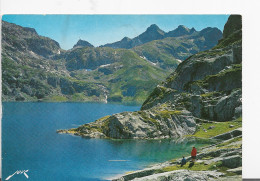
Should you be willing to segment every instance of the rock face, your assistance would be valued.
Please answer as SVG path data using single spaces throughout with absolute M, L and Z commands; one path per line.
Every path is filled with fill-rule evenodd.
M 5 22 L 6 21 L 2 21 L 2 35 L 3 41 L 2 46 L 6 46 L 9 49 L 17 49 L 21 51 L 30 51 L 45 58 L 48 58 L 58 53 L 61 49 L 58 42 L 46 37 L 40 36 L 37 33 L 34 28 L 30 28 L 18 26 L 14 24 Z
M 136 112 L 121 113 L 102 118 L 92 123 L 87 124 L 69 131 L 85 137 L 92 137 L 92 132 L 101 132 L 105 137 L 112 138 L 121 138 L 125 139 L 132 138 L 174 138 L 181 137 L 185 135 L 195 133 L 196 129 L 196 122 L 202 120 L 206 120 L 222 122 L 234 120 L 242 115 L 241 109 L 242 105 L 242 47 L 241 43 L 242 37 L 241 29 L 233 29 L 234 19 L 231 15 L 227 22 L 225 32 L 233 31 L 229 36 L 223 39 L 213 49 L 198 53 L 188 58 L 180 64 L 174 72 L 160 85 L 156 87 L 143 104 L 140 111 Z M 207 31 L 215 31 L 213 30 L 204 30 Z M 234 26 L 239 28 L 241 26 Z
M 105 137 L 121 139 L 136 139 L 140 138 L 144 139 L 149 138 L 173 138 L 182 137 L 183 135 L 192 134 L 196 131 L 196 124 L 192 116 L 188 113 L 183 112 L 183 113 L 177 111 L 173 112 L 164 111 L 152 112 L 146 111 L 140 112 L 126 112 L 118 114 L 115 114 L 107 118 L 102 118 L 92 123 L 83 125 L 78 128 L 68 130 L 68 133 L 76 133 L 81 136 L 88 138 L 96 138 L 96 134 L 100 138 L 100 132 Z M 58 131 L 61 133 L 63 131 Z
M 224 28 L 223 34 L 223 38 L 226 38 L 236 31 L 239 30 L 243 29 L 242 28 L 242 22 L 241 15 L 233 15 L 229 17 L 228 22 L 228 24 L 227 22 Z

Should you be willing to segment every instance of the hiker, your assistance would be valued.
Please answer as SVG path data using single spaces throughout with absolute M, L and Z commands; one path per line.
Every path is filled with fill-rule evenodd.
M 181 161 L 181 167 L 186 164 L 186 160 L 184 156 L 183 155 L 183 159 Z
M 192 162 L 195 162 L 196 157 L 197 153 L 197 151 L 195 147 L 194 146 L 191 152 Z

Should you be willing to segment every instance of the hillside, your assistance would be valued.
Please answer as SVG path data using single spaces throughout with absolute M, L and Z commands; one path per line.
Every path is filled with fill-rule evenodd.
M 131 49 L 104 47 L 95 47 L 85 40 L 79 40 L 72 49 L 66 51 L 61 49 L 57 42 L 49 38 L 41 36 L 32 28 L 23 27 L 3 21 L 2 30 L 2 96 L 2 101 L 83 101 L 114 102 L 127 102 L 142 103 L 156 86 L 161 82 L 175 69 L 182 59 L 200 50 L 201 47 L 199 43 L 189 43 L 192 41 L 201 42 L 197 35 L 195 29 L 188 39 L 183 36 L 175 38 L 172 37 L 164 38 L 167 34 L 154 25 L 148 28 L 147 31 L 138 36 L 142 41 L 147 43 Z M 212 35 L 218 39 L 223 35 L 220 31 L 216 30 Z M 203 38 L 202 42 L 211 42 Z
M 147 96 L 151 92 L 151 88 L 162 81 L 170 72 L 155 66 L 132 51 L 124 49 L 116 50 L 109 48 L 96 48 L 86 41 L 79 40 L 73 49 L 66 51 L 61 49 L 57 42 L 49 38 L 41 36 L 33 29 L 19 26 L 14 24 L 3 21 L 2 28 L 3 41 L 2 42 L 2 101 L 96 101 L 137 102 L 141 103 Z

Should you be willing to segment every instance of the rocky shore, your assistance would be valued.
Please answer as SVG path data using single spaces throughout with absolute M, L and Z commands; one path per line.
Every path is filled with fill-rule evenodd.
M 180 164 L 182 158 L 176 159 L 155 165 L 145 169 L 131 172 L 122 176 L 118 178 L 113 179 L 113 181 L 128 181 L 132 180 L 137 181 L 141 180 L 144 181 L 168 181 L 172 180 L 176 181 L 211 180 L 233 181 L 242 180 L 242 132 L 241 127 L 230 132 L 229 132 L 216 136 L 220 138 L 217 143 L 200 149 L 199 150 L 195 164 L 191 167 L 191 157 L 187 157 L 187 163 L 182 168 Z M 211 139 L 216 139 L 212 137 Z

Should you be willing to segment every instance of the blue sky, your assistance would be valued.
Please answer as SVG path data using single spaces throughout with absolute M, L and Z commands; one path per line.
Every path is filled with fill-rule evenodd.
M 26 27 L 35 28 L 39 35 L 45 36 L 55 40 L 60 44 L 61 48 L 66 50 L 72 48 L 73 46 L 79 39 L 86 40 L 95 46 L 99 46 L 107 43 L 111 43 L 120 40 L 124 37 L 134 38 L 143 32 L 152 24 L 156 24 L 163 30 L 167 32 L 176 28 L 180 25 L 184 25 L 190 28 L 194 27 L 197 31 L 207 27 L 218 27 L 222 32 L 229 15 L 4 15 L 2 19 L 9 22 Z

